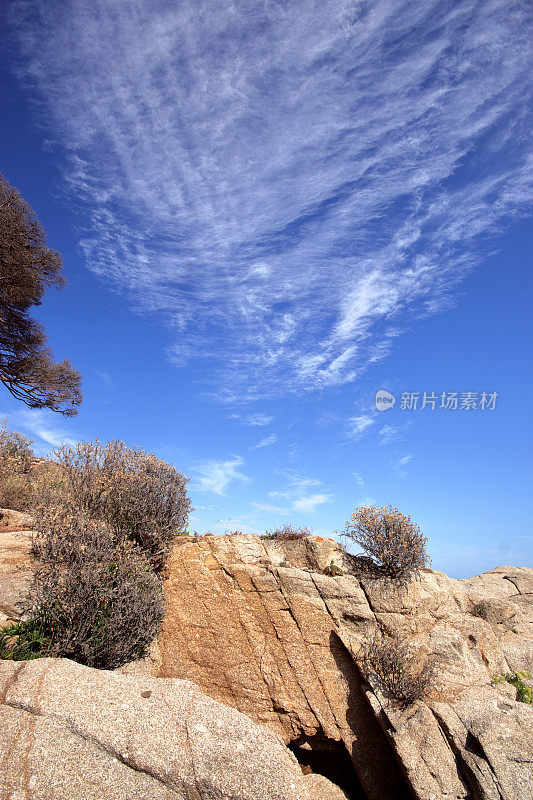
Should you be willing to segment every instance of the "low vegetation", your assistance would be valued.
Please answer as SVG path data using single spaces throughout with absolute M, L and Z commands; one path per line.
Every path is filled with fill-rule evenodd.
M 473 616 L 475 616 L 485 620 L 487 619 L 489 608 L 488 604 L 484 601 L 480 601 L 474 604 L 472 612 Z
M 304 527 L 297 527 L 290 524 L 286 524 L 272 531 L 267 531 L 262 538 L 286 541 L 303 539 L 308 537 L 313 534 L 312 528 Z
M 105 446 L 95 442 L 61 447 L 56 452 L 56 469 L 44 471 L 36 481 L 34 513 L 36 524 L 32 545 L 35 570 L 25 609 L 26 621 L 9 626 L 0 632 L 0 658 L 23 659 L 46 656 L 67 657 L 89 666 L 112 669 L 145 655 L 163 618 L 162 570 L 174 536 L 185 531 L 190 505 L 186 490 L 187 479 L 173 467 L 139 448 L 128 448 L 121 442 L 112 442 Z
M 55 475 L 44 476 L 37 488 L 37 511 L 55 503 L 66 509 L 83 512 L 88 518 L 104 522 L 114 533 L 117 539 L 128 539 L 140 548 L 149 559 L 154 569 L 161 570 L 174 538 L 185 530 L 191 505 L 187 493 L 188 479 L 172 466 L 140 448 L 130 448 L 120 441 L 113 441 L 105 445 L 96 441 L 79 443 L 72 447 L 64 445 L 56 450 L 55 457 L 59 470 Z
M 525 671 L 522 671 L 504 675 L 494 676 L 492 681 L 496 684 L 504 682 L 508 683 L 516 688 L 516 699 L 521 702 L 533 704 L 533 689 L 527 683 L 533 681 L 531 674 Z
M 356 509 L 346 524 L 345 537 L 361 546 L 365 552 L 372 560 L 377 572 L 389 578 L 402 581 L 410 580 L 419 570 L 431 563 L 426 550 L 427 539 L 423 536 L 418 526 L 411 521 L 411 517 L 403 515 L 398 509 L 389 505 L 385 507 L 366 506 Z
M 323 571 L 324 574 L 330 577 L 334 577 L 341 576 L 344 574 L 341 568 L 334 564 L 332 559 L 330 563 Z
M 19 433 L 8 429 L 6 420 L 0 420 L 0 508 L 8 508 L 20 511 L 25 511 L 32 507 L 33 493 L 30 472 L 34 456 L 31 440 Z
M 425 698 L 431 690 L 434 679 L 434 666 L 431 659 L 415 652 L 408 644 L 397 635 L 393 635 L 377 630 L 369 642 L 364 645 L 360 657 L 360 662 L 364 673 L 379 686 L 386 696 L 403 708 L 407 707 L 417 700 Z

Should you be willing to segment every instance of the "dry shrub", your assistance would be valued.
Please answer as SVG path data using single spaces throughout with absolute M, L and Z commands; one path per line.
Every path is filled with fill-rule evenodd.
M 38 560 L 27 604 L 28 622 L 18 626 L 11 644 L 12 657 L 31 657 L 32 649 L 40 656 L 65 657 L 96 668 L 113 669 L 137 658 L 145 656 L 161 622 L 163 614 L 163 597 L 161 581 L 140 549 L 130 541 L 117 539 L 113 530 L 104 523 L 57 506 L 39 510 L 33 545 L 34 554 Z
M 97 441 L 92 443 L 79 443 L 72 447 L 64 445 L 56 450 L 55 454 L 59 469 L 58 476 L 46 476 L 39 482 L 38 491 L 39 506 L 44 507 L 56 503 L 72 511 L 81 510 L 88 518 L 105 522 L 113 531 L 118 539 L 127 539 L 140 547 L 147 555 L 154 569 L 161 570 L 174 538 L 185 529 L 190 508 L 186 487 L 189 480 L 172 466 L 139 448 L 128 448 L 123 442 L 113 441 L 104 446 Z
M 0 631 L 0 658 L 26 659 L 44 656 L 65 657 L 93 667 L 112 669 L 145 655 L 163 618 L 163 596 L 161 580 L 157 573 L 163 566 L 174 536 L 184 531 L 190 506 L 186 491 L 187 479 L 173 467 L 139 448 L 131 449 L 116 440 L 104 446 L 98 442 L 64 446 L 56 450 L 56 463 L 38 474 L 36 485 L 35 526 L 32 549 L 36 564 L 34 576 L 26 606 L 27 620 Z
M 364 672 L 377 683 L 380 689 L 390 698 L 402 707 L 407 707 L 415 701 L 425 698 L 430 691 L 434 678 L 434 667 L 432 658 L 423 658 L 414 652 L 410 646 L 398 636 L 376 631 L 372 639 L 362 648 L 361 663 Z
M 473 605 L 472 615 L 475 616 L 485 620 L 487 619 L 489 612 L 489 604 L 485 601 L 481 600 Z
M 0 420 L 0 508 L 8 508 L 20 511 L 26 511 L 31 507 L 33 496 L 32 484 L 29 475 L 34 457 L 31 440 L 17 432 L 8 430 L 7 425 L 7 420 Z
M 309 537 L 313 533 L 312 529 L 305 527 L 297 527 L 290 524 L 286 524 L 272 531 L 266 531 L 266 532 L 263 538 L 281 540 L 286 541 L 303 539 Z
M 350 520 L 346 523 L 345 536 L 360 545 L 373 560 L 379 572 L 388 577 L 400 580 L 408 580 L 420 569 L 430 563 L 426 550 L 427 539 L 422 535 L 420 528 L 411 521 L 411 517 L 403 515 L 400 511 L 390 505 L 383 507 L 366 506 L 355 510 Z

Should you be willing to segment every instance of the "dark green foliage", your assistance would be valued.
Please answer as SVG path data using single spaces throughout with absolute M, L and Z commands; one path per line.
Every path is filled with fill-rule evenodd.
M 65 285 L 60 254 L 47 247 L 45 233 L 33 211 L 16 189 L 0 174 L 0 380 L 12 395 L 33 408 L 46 408 L 70 416 L 77 413 L 77 407 L 81 402 L 81 377 L 68 361 L 54 362 L 52 353 L 46 346 L 47 337 L 43 326 L 29 316 L 30 307 L 39 305 L 48 286 L 59 288 Z
M 529 704 L 533 704 L 533 691 L 531 687 L 527 685 L 526 681 L 530 682 L 533 680 L 531 674 L 525 671 L 518 672 L 494 677 L 493 679 L 494 683 L 500 683 L 504 681 L 512 685 L 516 688 L 517 693 L 516 700 Z
M 29 660 L 41 657 L 51 645 L 51 632 L 41 620 L 31 618 L 29 621 L 13 623 L 0 630 L 0 659 L 6 659 L 18 661 Z

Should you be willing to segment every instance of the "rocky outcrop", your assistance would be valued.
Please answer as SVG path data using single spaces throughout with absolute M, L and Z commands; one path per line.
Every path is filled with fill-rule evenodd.
M 178 539 L 170 559 L 165 580 L 166 610 L 163 628 L 147 660 L 122 667 L 116 680 L 138 681 L 116 691 L 135 694 L 134 686 L 185 686 L 209 696 L 215 710 L 228 705 L 273 734 L 275 742 L 284 742 L 296 755 L 305 776 L 305 791 L 322 800 L 339 797 L 339 785 L 351 799 L 392 800 L 416 797 L 420 800 L 527 800 L 533 776 L 533 707 L 517 701 L 517 689 L 506 682 L 494 683 L 494 676 L 525 670 L 533 674 L 533 569 L 502 567 L 469 580 L 455 580 L 438 571 L 425 570 L 408 587 L 394 586 L 371 574 L 365 561 L 347 556 L 336 541 L 318 538 L 283 542 L 245 535 Z M 358 667 L 360 646 L 378 626 L 407 640 L 420 654 L 436 658 L 437 679 L 430 696 L 401 711 Z M 92 670 L 77 675 L 81 688 L 89 680 L 88 696 L 92 696 Z M 14 695 L 10 695 L 10 712 L 20 704 Z M 57 682 L 58 696 L 68 690 Z M 17 610 L 13 589 L 10 608 Z M 107 726 L 122 725 L 120 716 Z M 26 551 L 20 545 L 21 566 Z M 216 736 L 225 737 L 223 724 Z M 263 797 L 286 797 L 275 793 Z
M 33 521 L 29 515 L 24 513 L 6 509 L 0 509 L 0 626 L 19 619 L 23 611 L 21 603 L 26 595 L 32 571 L 29 552 L 31 543 L 31 528 Z
M 323 777 L 317 787 L 314 776 L 304 776 L 297 761 L 276 735 L 252 722 L 249 718 L 204 696 L 192 682 L 131 677 L 92 669 L 67 660 L 46 659 L 22 663 L 0 662 L 0 797 L 45 800 L 191 800 L 343 800 L 344 794 Z
M 148 662 L 131 668 L 149 670 L 153 676 L 189 678 L 211 697 L 236 708 L 275 731 L 304 758 L 305 750 L 330 752 L 333 761 L 344 746 L 352 758 L 363 796 L 377 800 L 416 796 L 423 799 L 497 797 L 517 800 L 531 771 L 533 756 L 533 708 L 515 700 L 516 692 L 507 684 L 493 686 L 492 676 L 522 670 L 533 671 L 533 570 L 505 567 L 463 582 L 427 569 L 409 587 L 395 587 L 366 573 L 357 559 L 347 558 L 335 541 L 312 539 L 282 543 L 253 536 L 238 535 L 179 541 L 170 560 L 166 585 L 167 606 L 163 630 Z M 435 655 L 438 681 L 430 698 L 402 712 L 364 679 L 356 663 L 360 646 L 378 623 L 386 630 L 404 636 L 419 652 Z M 341 569 L 342 575 L 323 574 Z

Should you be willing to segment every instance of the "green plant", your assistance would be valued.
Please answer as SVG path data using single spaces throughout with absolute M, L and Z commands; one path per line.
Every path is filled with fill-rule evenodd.
M 303 539 L 309 537 L 313 533 L 312 529 L 305 527 L 297 527 L 290 524 L 286 524 L 272 531 L 266 531 L 264 536 L 261 538 L 268 539 L 281 540 L 286 541 Z
M 6 626 L 0 630 L 0 659 L 6 659 L 18 661 L 23 660 L 30 660 L 41 657 L 42 653 L 50 647 L 51 641 L 51 632 L 49 628 L 44 627 L 41 620 L 34 619 L 28 621 L 13 623 Z
M 412 522 L 410 516 L 403 515 L 399 510 L 389 505 L 385 507 L 368 506 L 356 509 L 346 524 L 345 535 L 348 539 L 358 543 L 373 561 L 378 571 L 387 577 L 403 581 L 408 580 L 420 569 L 430 563 L 426 550 L 427 539 L 422 535 L 419 527 Z
M 7 420 L 0 420 L 0 508 L 8 508 L 20 511 L 24 511 L 31 507 L 33 496 L 33 490 L 29 474 L 34 456 L 30 440 L 18 432 L 7 430 Z
M 79 443 L 72 447 L 64 445 L 54 452 L 58 467 L 57 474 L 43 476 L 37 487 L 37 514 L 51 505 L 59 505 L 74 512 L 81 511 L 89 517 L 106 523 L 118 537 L 130 540 L 146 553 L 154 569 L 161 570 L 177 532 L 185 529 L 191 505 L 186 490 L 188 479 L 172 466 L 139 448 L 128 448 L 123 442 L 113 441 L 105 445 L 97 442 Z
M 532 681 L 532 675 L 525 671 L 518 672 L 502 675 L 497 675 L 493 677 L 493 682 L 496 684 L 501 683 L 505 681 L 516 688 L 516 699 L 521 702 L 533 704 L 533 689 L 524 682 L 527 681 Z
M 342 576 L 343 572 L 338 566 L 334 564 L 333 559 L 328 566 L 323 570 L 324 574 L 331 577 L 338 576 Z
M 410 646 L 396 635 L 392 635 L 377 629 L 373 636 L 362 648 L 359 659 L 364 672 L 375 681 L 384 693 L 396 703 L 404 708 L 410 705 L 415 701 L 426 697 L 430 690 L 434 679 L 434 665 L 431 658 L 424 658 L 419 654 L 414 652 Z

